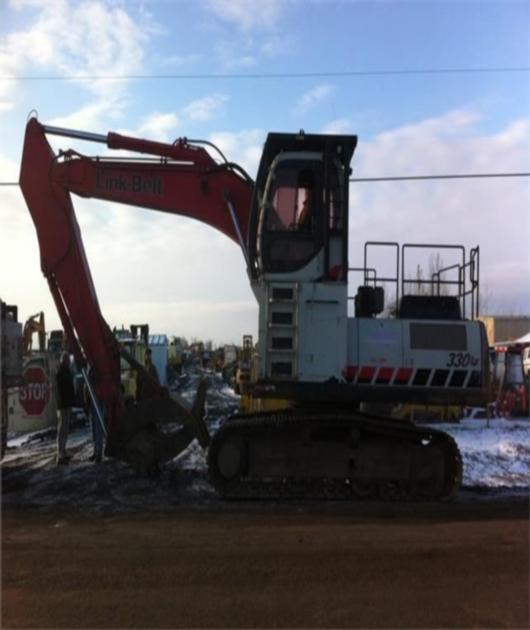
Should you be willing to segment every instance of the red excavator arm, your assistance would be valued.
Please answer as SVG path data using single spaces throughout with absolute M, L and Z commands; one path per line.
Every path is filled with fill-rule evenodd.
M 70 193 L 163 211 L 190 217 L 213 226 L 241 245 L 245 251 L 253 186 L 253 182 L 239 166 L 227 162 L 217 163 L 203 147 L 184 139 L 168 144 L 137 139 L 113 133 L 104 136 L 43 126 L 34 118 L 27 123 L 20 175 L 20 186 L 36 227 L 40 250 L 42 271 L 47 279 L 71 349 L 79 365 L 87 363 L 91 366 L 98 398 L 105 410 L 108 423 L 110 452 L 117 432 L 117 421 L 124 413 L 120 388 L 120 348 L 101 312 L 86 256 Z M 117 160 L 89 157 L 70 150 L 56 155 L 47 140 L 46 133 L 105 143 L 110 149 L 122 149 L 157 157 L 144 159 L 128 158 Z

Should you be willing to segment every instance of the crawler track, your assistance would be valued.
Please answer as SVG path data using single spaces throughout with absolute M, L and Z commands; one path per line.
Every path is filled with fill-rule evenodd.
M 220 495 L 226 499 L 275 498 L 331 499 L 377 498 L 387 500 L 449 500 L 455 497 L 461 482 L 462 466 L 460 454 L 454 440 L 445 433 L 432 429 L 420 428 L 411 424 L 358 413 L 311 413 L 295 410 L 284 412 L 234 416 L 217 432 L 212 441 L 209 453 L 209 471 L 211 481 Z

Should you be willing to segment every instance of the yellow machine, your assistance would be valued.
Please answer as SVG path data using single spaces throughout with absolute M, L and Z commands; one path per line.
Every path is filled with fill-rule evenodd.
M 256 355 L 254 351 L 253 340 L 252 335 L 244 335 L 242 347 L 240 353 L 238 365 L 234 379 L 234 391 L 241 395 L 240 406 L 242 413 L 252 413 L 276 410 L 288 409 L 290 405 L 288 401 L 284 399 L 264 398 L 259 398 L 252 395 L 251 383 L 255 382 L 258 369 Z
M 24 340 L 24 354 L 30 354 L 33 348 L 33 334 L 38 333 L 39 349 L 40 353 L 45 351 L 45 339 L 46 335 L 44 314 L 42 311 L 29 317 L 25 323 L 23 332 Z
M 125 351 L 139 363 L 143 365 L 145 352 L 148 347 L 148 343 L 149 327 L 145 323 L 144 325 L 131 325 L 129 330 L 123 327 L 120 329 L 114 329 L 114 334 Z M 122 392 L 126 399 L 135 399 L 137 386 L 137 373 L 123 356 L 120 360 L 121 382 Z
M 184 339 L 180 337 L 171 337 L 168 347 L 168 364 L 170 368 L 174 373 L 179 374 L 182 372 L 183 357 L 186 344 Z

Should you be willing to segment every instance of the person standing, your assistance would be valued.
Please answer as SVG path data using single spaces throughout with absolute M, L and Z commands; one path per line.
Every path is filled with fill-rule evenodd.
M 60 365 L 56 375 L 57 393 L 58 424 L 57 429 L 57 465 L 67 465 L 71 457 L 66 453 L 66 446 L 72 409 L 76 402 L 76 398 L 72 373 L 70 369 L 70 356 L 68 352 L 62 352 Z

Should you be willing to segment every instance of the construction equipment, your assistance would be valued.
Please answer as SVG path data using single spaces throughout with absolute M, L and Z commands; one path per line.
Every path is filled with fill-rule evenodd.
M 173 379 L 182 372 L 183 357 L 186 345 L 185 340 L 180 337 L 171 337 L 168 349 L 168 363 L 170 374 Z
M 62 352 L 66 349 L 65 344 L 65 338 L 63 330 L 52 330 L 50 333 L 47 346 L 48 353 L 58 360 Z
M 243 335 L 242 346 L 240 350 L 234 377 L 234 392 L 243 396 L 251 394 L 250 386 L 251 374 L 251 367 L 253 351 L 253 342 L 252 335 Z
M 516 342 L 499 342 L 492 348 L 491 355 L 493 372 L 492 379 L 492 395 L 495 402 L 495 410 L 498 415 L 515 417 L 528 415 L 529 394 L 528 389 L 528 376 L 525 372 L 524 358 L 528 356 L 530 344 Z
M 396 251 L 396 318 L 375 317 L 384 307 L 384 284 L 390 280 L 368 266 L 365 246 L 364 282 L 355 296 L 348 296 L 348 276 L 359 271 L 348 268 L 348 205 L 350 162 L 357 144 L 357 136 L 271 133 L 267 137 L 255 183 L 241 167 L 231 162 L 211 143 L 182 138 L 169 145 L 115 134 L 100 135 L 46 126 L 31 118 L 27 125 L 19 183 L 36 227 L 41 253 L 41 264 L 77 362 L 88 362 L 97 375 L 96 389 L 110 425 L 107 452 L 142 468 L 176 455 L 187 439 L 169 441 L 160 427 L 173 414 L 187 416 L 189 438 L 203 434 L 200 401 L 191 412 L 180 404 L 168 405 L 162 398 L 125 410 L 119 388 L 119 348 L 100 311 L 70 197 L 71 193 L 164 211 L 197 219 L 221 231 L 241 247 L 251 286 L 259 306 L 259 339 L 252 356 L 256 379 L 249 385 L 253 398 L 288 401 L 289 409 L 240 415 L 229 419 L 211 440 L 208 457 L 210 479 L 222 497 L 331 497 L 370 496 L 447 499 L 454 495 L 461 479 L 461 460 L 455 443 L 446 434 L 366 413 L 366 405 L 412 402 L 477 405 L 488 399 L 488 349 L 483 325 L 473 320 L 478 302 L 478 247 L 472 250 L 468 261 L 464 247 L 452 247 L 463 254 L 456 281 L 457 295 L 440 295 L 440 276 L 431 279 L 432 295 L 408 295 L 405 256 L 413 245 L 369 243 Z M 87 140 L 155 157 L 140 159 L 89 157 L 72 150 L 54 154 L 46 138 L 46 133 Z M 355 302 L 356 317 L 348 317 L 348 305 Z M 471 301 L 471 320 L 465 319 L 467 302 Z M 204 147 L 217 151 L 218 162 Z
M 44 314 L 42 311 L 29 317 L 24 324 L 23 336 L 24 334 L 24 354 L 30 354 L 33 347 L 33 334 L 38 333 L 39 349 L 40 352 L 45 352 L 46 348 L 46 335 Z
M 147 324 L 142 325 L 131 325 L 128 329 L 122 326 L 120 329 L 114 328 L 113 332 L 121 347 L 130 356 L 134 358 L 139 364 L 143 364 L 145 352 L 149 344 L 149 328 Z M 137 376 L 137 372 L 126 358 L 122 355 L 120 363 L 121 378 L 120 378 L 122 393 L 126 400 L 132 401 L 136 399 Z
M 526 346 L 523 351 L 523 369 L 525 376 L 527 380 L 530 379 L 530 343 Z
M 16 388 L 11 388 L 8 394 L 8 430 L 16 432 L 21 431 L 35 431 L 56 425 L 56 392 L 53 385 L 57 368 L 58 354 L 50 352 L 50 343 L 46 349 L 46 334 L 44 313 L 42 311 L 27 318 L 23 326 L 22 339 L 23 360 L 22 369 L 23 382 Z M 33 338 L 36 333 L 38 337 L 38 346 L 33 345 Z
M 23 350 L 24 338 L 22 324 L 18 322 L 18 308 L 13 305 L 8 305 L 0 299 L 0 456 L 3 457 L 7 444 L 8 406 L 8 390 L 23 384 Z

